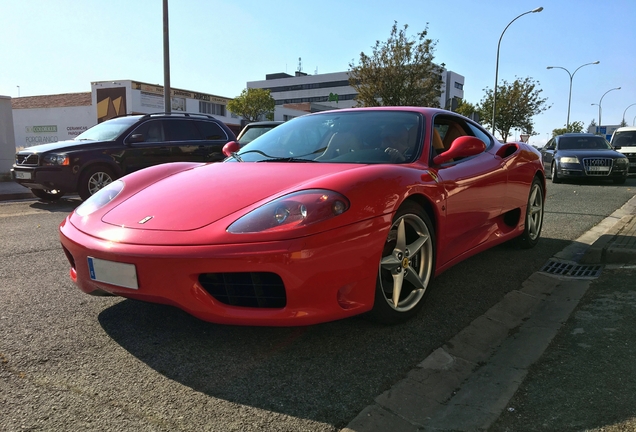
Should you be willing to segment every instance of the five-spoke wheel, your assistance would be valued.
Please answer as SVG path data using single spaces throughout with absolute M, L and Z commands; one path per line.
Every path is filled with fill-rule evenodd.
M 386 323 L 396 323 L 410 318 L 421 307 L 434 271 L 435 255 L 435 243 L 434 232 L 429 216 L 416 204 L 407 203 L 396 213 L 386 241 L 382 257 L 379 266 L 374 307 L 370 314 L 373 319 Z

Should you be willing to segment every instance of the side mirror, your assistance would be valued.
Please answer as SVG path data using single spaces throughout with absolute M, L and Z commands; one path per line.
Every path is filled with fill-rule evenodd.
M 456 158 L 463 158 L 475 155 L 485 151 L 487 145 L 481 140 L 472 136 L 461 136 L 453 141 L 449 149 L 433 158 L 433 162 L 437 165 L 442 164 Z
M 227 143 L 226 143 L 223 148 L 222 150 L 224 155 L 227 157 L 231 156 L 232 154 L 237 152 L 240 148 L 240 144 L 236 141 L 231 141 Z
M 143 142 L 145 141 L 145 138 L 143 134 L 135 134 L 131 135 L 127 141 L 129 144 Z

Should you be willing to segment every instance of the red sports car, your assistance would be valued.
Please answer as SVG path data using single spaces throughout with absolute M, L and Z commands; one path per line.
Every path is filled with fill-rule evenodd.
M 85 293 L 114 295 L 176 306 L 203 320 L 223 324 L 289 326 L 313 324 L 366 313 L 373 319 L 390 324 L 412 317 L 422 305 L 434 277 L 463 259 L 513 238 L 522 247 L 533 247 L 539 240 L 544 213 L 545 177 L 539 153 L 526 143 L 500 143 L 479 125 L 454 113 L 437 109 L 409 107 L 384 107 L 329 111 L 299 117 L 281 125 L 242 148 L 232 141 L 224 150 L 228 158 L 222 163 L 169 163 L 141 170 L 115 181 L 82 203 L 60 226 L 60 239 L 71 266 L 71 278 Z

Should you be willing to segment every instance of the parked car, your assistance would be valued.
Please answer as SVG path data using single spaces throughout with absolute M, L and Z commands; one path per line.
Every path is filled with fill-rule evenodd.
M 138 171 L 115 181 L 81 204 L 60 226 L 60 238 L 71 268 L 70 276 L 82 291 L 92 294 L 109 294 L 176 306 L 201 319 L 218 323 L 246 325 L 307 325 L 366 313 L 378 322 L 393 323 L 413 317 L 421 307 L 434 277 L 467 257 L 512 239 L 524 248 L 532 248 L 539 241 L 544 212 L 545 180 L 539 152 L 525 143 L 500 143 L 479 125 L 455 113 L 437 109 L 412 107 L 342 109 L 306 115 L 284 123 L 242 148 L 235 140 L 225 145 L 226 161 L 217 164 L 177 163 L 161 165 Z
M 267 132 L 273 129 L 284 122 L 280 121 L 263 121 L 261 122 L 254 122 L 246 124 L 239 134 L 237 140 L 242 147 Z
M 610 144 L 618 151 L 626 156 L 629 161 L 629 168 L 628 175 L 636 175 L 636 127 L 622 127 L 615 130 L 611 138 Z
M 223 160 L 223 144 L 235 139 L 235 135 L 223 122 L 204 114 L 175 113 L 168 114 L 129 115 L 108 120 L 90 128 L 72 140 L 39 145 L 18 151 L 11 171 L 13 180 L 28 188 L 40 199 L 49 201 L 58 200 L 63 194 L 77 192 L 83 201 L 119 177 L 143 168 L 167 162 L 213 162 Z
M 617 184 L 622 184 L 626 181 L 629 163 L 626 156 L 614 150 L 604 137 L 585 133 L 568 133 L 551 138 L 541 151 L 542 159 L 545 170 L 550 172 L 550 177 L 553 183 L 558 183 L 565 179 L 610 179 Z

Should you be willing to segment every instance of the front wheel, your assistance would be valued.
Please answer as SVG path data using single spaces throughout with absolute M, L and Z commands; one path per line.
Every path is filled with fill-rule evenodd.
M 64 192 L 57 190 L 32 189 L 31 189 L 31 192 L 38 198 L 43 201 L 49 202 L 53 202 L 59 200 L 64 194 Z
M 115 177 L 111 169 L 104 166 L 95 166 L 90 168 L 81 176 L 78 188 L 78 193 L 81 199 L 85 200 L 98 191 L 113 181 Z
M 551 177 L 552 183 L 560 183 L 561 181 L 558 177 L 557 171 L 556 162 L 553 162 L 551 166 Z
M 544 193 L 541 181 L 536 177 L 531 184 L 526 211 L 524 230 L 523 234 L 517 238 L 518 243 L 521 248 L 528 249 L 533 247 L 538 243 L 542 227 L 544 212 Z
M 379 263 L 374 306 L 369 316 L 372 320 L 386 324 L 392 324 L 404 321 L 414 316 L 424 303 L 424 299 L 433 276 L 435 260 L 435 239 L 433 227 L 429 217 L 420 207 L 414 204 L 405 204 L 395 215 L 384 246 L 382 257 Z

